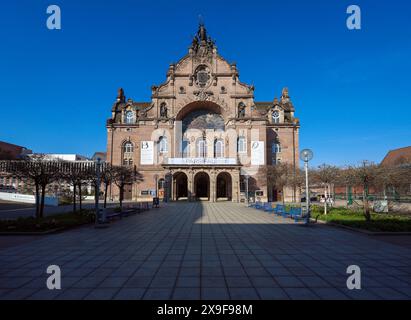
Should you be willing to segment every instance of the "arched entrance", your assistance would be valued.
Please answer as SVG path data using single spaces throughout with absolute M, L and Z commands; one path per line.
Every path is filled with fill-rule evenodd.
M 188 200 L 188 190 L 187 183 L 188 179 L 186 174 L 182 172 L 178 172 L 173 175 L 173 198 L 176 200 Z
M 198 200 L 203 200 L 208 201 L 210 198 L 210 182 L 209 175 L 204 172 L 200 172 L 195 175 L 194 180 L 194 186 L 195 198 Z
M 228 201 L 232 199 L 232 181 L 231 176 L 230 174 L 226 172 L 221 172 L 223 173 L 218 174 L 216 181 L 216 193 L 217 201 Z

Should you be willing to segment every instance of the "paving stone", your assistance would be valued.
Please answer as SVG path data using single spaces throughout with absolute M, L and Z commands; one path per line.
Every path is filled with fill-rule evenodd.
M 114 222 L 108 229 L 102 230 L 86 227 L 44 237 L 38 240 L 0 250 L 0 299 L 14 297 L 24 299 L 166 299 L 174 298 L 233 299 L 383 299 L 411 299 L 411 253 L 409 249 L 341 229 L 317 225 L 305 229 L 288 218 L 274 217 L 260 210 L 248 208 L 243 204 L 194 202 L 190 203 L 171 203 L 148 214 L 136 215 Z M 62 289 L 50 291 L 44 287 L 47 278 L 46 269 L 49 264 L 56 264 L 62 267 Z M 352 264 L 360 265 L 362 272 L 362 290 L 348 290 L 346 286 L 346 268 Z M 308 241 L 310 245 L 299 245 Z
M 146 290 L 141 288 L 124 288 L 119 291 L 118 291 L 114 298 L 116 300 L 138 300 L 142 298 Z
M 200 289 L 199 287 L 195 288 L 182 288 L 176 287 L 172 295 L 172 299 L 179 300 L 196 300 L 200 299 Z
M 238 300 L 257 300 L 260 298 L 259 297 L 255 289 L 253 288 L 229 288 L 229 291 L 231 299 Z
M 228 300 L 229 298 L 229 294 L 227 288 L 223 287 L 216 288 L 210 287 L 203 288 L 201 290 L 201 299 L 206 300 Z
M 279 288 L 257 288 L 257 291 L 262 300 L 285 300 L 289 299 L 289 298 L 283 289 Z

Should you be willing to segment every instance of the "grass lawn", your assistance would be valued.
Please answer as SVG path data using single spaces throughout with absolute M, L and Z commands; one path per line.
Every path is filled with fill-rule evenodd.
M 15 220 L 0 220 L 0 232 L 42 232 L 57 229 L 63 228 L 63 229 L 86 224 L 94 222 L 94 210 L 82 210 L 81 212 L 60 214 L 49 216 L 39 219 L 31 217 L 19 218 Z
M 318 220 L 339 224 L 355 228 L 364 229 L 369 231 L 392 232 L 411 232 L 411 217 L 409 216 L 392 214 L 381 214 L 371 213 L 371 221 L 367 222 L 362 212 L 360 211 L 354 211 L 344 208 L 328 208 L 327 215 L 322 214 L 324 210 L 322 206 L 312 206 L 312 218 L 316 218 L 318 215 Z

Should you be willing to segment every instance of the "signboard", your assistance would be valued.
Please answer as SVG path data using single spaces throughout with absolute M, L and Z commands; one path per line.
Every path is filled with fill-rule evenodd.
M 264 141 L 251 141 L 251 165 L 264 165 L 265 163 Z
M 141 165 L 153 165 L 154 163 L 154 145 L 153 141 L 142 141 L 141 144 L 141 162 L 140 160 Z
M 236 159 L 234 158 L 169 158 L 168 160 L 168 164 L 173 165 L 236 165 L 237 163 Z

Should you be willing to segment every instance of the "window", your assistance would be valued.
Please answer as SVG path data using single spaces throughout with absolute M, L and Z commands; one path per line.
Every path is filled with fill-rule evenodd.
M 272 153 L 274 154 L 281 153 L 281 147 L 280 143 L 276 142 L 273 142 L 272 145 Z
M 123 146 L 123 165 L 124 165 L 128 166 L 133 164 L 133 156 L 134 148 L 132 143 L 130 142 L 125 142 Z
M 218 140 L 216 140 L 214 144 L 214 152 L 215 158 L 223 158 L 224 156 L 224 141 L 220 139 Z
M 246 143 L 246 138 L 244 137 L 239 137 L 238 140 L 237 149 L 238 153 L 245 153 L 247 152 Z
M 278 110 L 274 110 L 272 113 L 272 122 L 278 124 L 280 121 L 280 114 Z
M 125 154 L 128 153 L 133 153 L 134 150 L 133 145 L 131 142 L 126 142 L 124 145 L 123 149 Z
M 132 166 L 133 164 L 133 160 L 130 158 L 127 158 L 123 159 L 123 165 L 126 166 Z
M 164 179 L 160 179 L 159 181 L 158 179 L 158 189 L 161 190 L 163 189 L 164 191 L 165 187 L 165 181 Z
M 134 122 L 134 115 L 133 111 L 129 111 L 131 110 L 127 111 L 126 110 L 125 119 L 126 124 L 133 124 Z
M 161 153 L 166 153 L 168 152 L 168 148 L 167 137 L 163 136 L 159 138 L 158 145 L 158 152 Z
M 184 158 L 189 157 L 189 142 L 190 141 L 184 140 L 182 142 L 182 155 Z
M 274 155 L 272 158 L 272 165 L 280 164 L 281 163 L 281 159 L 280 158 L 276 158 Z
M 197 157 L 207 157 L 207 146 L 206 142 L 204 138 L 202 138 L 197 141 Z

